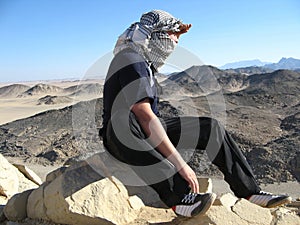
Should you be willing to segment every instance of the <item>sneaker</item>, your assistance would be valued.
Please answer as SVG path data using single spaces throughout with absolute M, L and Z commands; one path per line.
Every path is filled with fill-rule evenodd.
M 179 204 L 172 207 L 173 211 L 178 215 L 186 217 L 192 217 L 197 215 L 201 215 L 206 213 L 213 203 L 216 197 L 216 194 L 212 193 L 198 194 L 200 193 L 188 193 L 190 194 L 186 194 Z
M 263 207 L 270 208 L 279 206 L 285 204 L 290 203 L 292 200 L 292 198 L 286 195 L 274 195 L 271 193 L 261 191 L 257 194 L 255 194 L 249 197 L 248 200 L 253 203 Z

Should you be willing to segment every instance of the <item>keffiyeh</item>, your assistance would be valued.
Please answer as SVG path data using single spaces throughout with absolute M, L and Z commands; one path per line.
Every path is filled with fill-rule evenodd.
M 149 12 L 142 15 L 139 22 L 134 23 L 120 35 L 118 39 L 114 50 L 114 54 L 118 53 L 124 49 L 131 48 L 144 57 L 145 60 L 150 64 L 157 70 L 163 65 L 166 59 L 172 52 L 176 46 L 176 44 L 168 35 L 167 31 L 182 33 L 187 32 L 187 28 L 184 32 L 182 28 L 186 27 L 180 20 L 174 17 L 167 12 L 160 10 L 154 10 Z

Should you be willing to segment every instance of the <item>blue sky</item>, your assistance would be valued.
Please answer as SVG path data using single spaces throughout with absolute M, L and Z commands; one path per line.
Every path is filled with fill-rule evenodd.
M 112 50 L 118 36 L 132 23 L 140 19 L 141 14 L 152 9 L 164 9 L 185 22 L 194 24 L 189 33 L 182 36 L 179 45 L 195 54 L 206 64 L 220 66 L 230 62 L 244 60 L 257 59 L 270 62 L 277 62 L 282 57 L 292 57 L 300 59 L 300 0 L 226 0 L 216 0 L 204 1 L 200 0 L 182 1 L 176 0 L 168 1 L 164 0 L 138 1 L 112 0 L 108 1 L 94 0 L 0 0 L 0 82 L 6 82 L 68 78 L 81 78 L 96 60 Z

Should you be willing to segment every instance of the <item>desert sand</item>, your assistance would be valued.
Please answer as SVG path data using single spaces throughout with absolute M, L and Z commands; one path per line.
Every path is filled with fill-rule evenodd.
M 77 95 L 71 96 L 71 101 L 54 104 L 38 104 L 38 100 L 43 97 L 50 94 L 47 92 L 41 92 L 31 96 L 6 96 L 2 97 L 0 92 L 0 125 L 14 121 L 20 119 L 26 118 L 34 115 L 38 113 L 53 109 L 60 109 L 65 107 L 76 103 L 81 101 L 85 101 L 101 97 L 101 95 L 97 96 L 93 95 Z M 8 83 L 0 83 L 0 88 L 11 85 L 19 84 L 28 86 L 33 87 L 39 84 L 44 84 L 61 88 L 67 88 L 72 87 L 76 85 L 97 83 L 103 85 L 104 81 L 102 80 L 55 80 L 51 81 L 32 81 L 28 82 Z M 71 95 L 68 93 L 62 93 L 56 91 L 49 93 L 53 96 L 62 96 Z M 18 92 L 18 90 L 15 91 Z M 22 93 L 19 94 L 22 95 Z

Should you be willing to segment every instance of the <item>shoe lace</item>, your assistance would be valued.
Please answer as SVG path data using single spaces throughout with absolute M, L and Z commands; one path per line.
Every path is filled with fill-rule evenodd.
M 185 196 L 182 200 L 183 203 L 194 203 L 195 199 L 197 195 L 197 193 L 190 193 L 186 195 Z
M 261 195 L 273 196 L 275 195 L 269 192 L 261 191 L 258 193 Z

